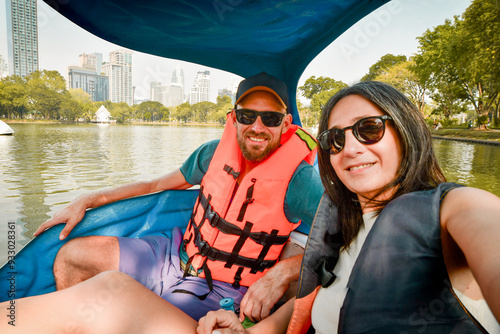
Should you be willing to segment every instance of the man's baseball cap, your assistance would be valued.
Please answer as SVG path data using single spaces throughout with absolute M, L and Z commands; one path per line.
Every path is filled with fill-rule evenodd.
M 257 91 L 267 91 L 273 94 L 281 103 L 288 113 L 289 112 L 288 103 L 288 90 L 286 84 L 282 81 L 275 77 L 265 72 L 260 73 L 255 75 L 247 78 L 240 82 L 237 92 L 236 97 L 236 105 L 246 96 L 252 92 Z

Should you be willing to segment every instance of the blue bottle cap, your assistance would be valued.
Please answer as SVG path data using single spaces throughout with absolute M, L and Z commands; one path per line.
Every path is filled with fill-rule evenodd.
M 229 297 L 227 297 L 220 300 L 220 307 L 225 310 L 235 311 L 234 306 L 234 302 L 233 298 Z

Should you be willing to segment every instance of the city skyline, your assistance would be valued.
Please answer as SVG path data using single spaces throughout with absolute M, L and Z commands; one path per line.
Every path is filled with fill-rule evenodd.
M 426 0 L 393 0 L 361 20 L 342 35 L 314 59 L 306 69 L 299 81 L 299 87 L 311 76 L 325 76 L 351 84 L 357 81 L 368 72 L 369 67 L 387 53 L 410 56 L 418 52 L 418 43 L 415 38 L 422 35 L 425 30 L 444 23 L 445 19 L 452 19 L 454 15 L 460 15 L 470 4 L 471 0 L 440 0 L 436 1 Z M 107 54 L 122 47 L 105 41 L 85 31 L 64 18 L 43 2 L 38 0 L 38 13 L 40 69 L 57 70 L 67 79 L 67 67 L 73 64 L 81 53 L 97 53 Z M 197 72 L 209 70 L 211 74 L 211 82 L 210 101 L 215 102 L 218 90 L 230 88 L 236 75 L 205 66 L 172 59 L 163 58 L 134 51 L 133 85 L 135 89 L 135 99 L 144 98 L 148 99 L 150 95 L 150 83 L 154 81 L 169 85 L 172 72 L 178 64 L 184 69 L 186 94 L 191 88 Z M 0 53 L 5 59 L 7 53 L 5 27 L 5 12 L 6 0 L 0 0 Z

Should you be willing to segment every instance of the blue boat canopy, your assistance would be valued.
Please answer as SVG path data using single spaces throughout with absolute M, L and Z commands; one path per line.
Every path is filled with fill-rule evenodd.
M 245 77 L 265 71 L 283 80 L 289 88 L 291 111 L 296 124 L 301 124 L 296 107 L 296 91 L 299 78 L 309 63 L 326 47 L 340 35 L 359 20 L 389 0 L 190 0 L 88 0 L 84 1 L 44 0 L 50 6 L 76 24 L 95 35 L 108 41 L 130 49 L 154 55 L 196 63 L 230 72 Z

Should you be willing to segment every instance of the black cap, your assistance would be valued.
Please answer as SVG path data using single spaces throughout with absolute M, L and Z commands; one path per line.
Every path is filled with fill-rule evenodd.
M 267 91 L 271 93 L 276 96 L 276 97 L 287 111 L 289 113 L 288 106 L 288 90 L 286 84 L 282 81 L 275 77 L 265 72 L 262 72 L 258 74 L 247 78 L 240 82 L 237 92 L 236 97 L 236 105 L 247 95 L 252 92 L 257 91 Z

